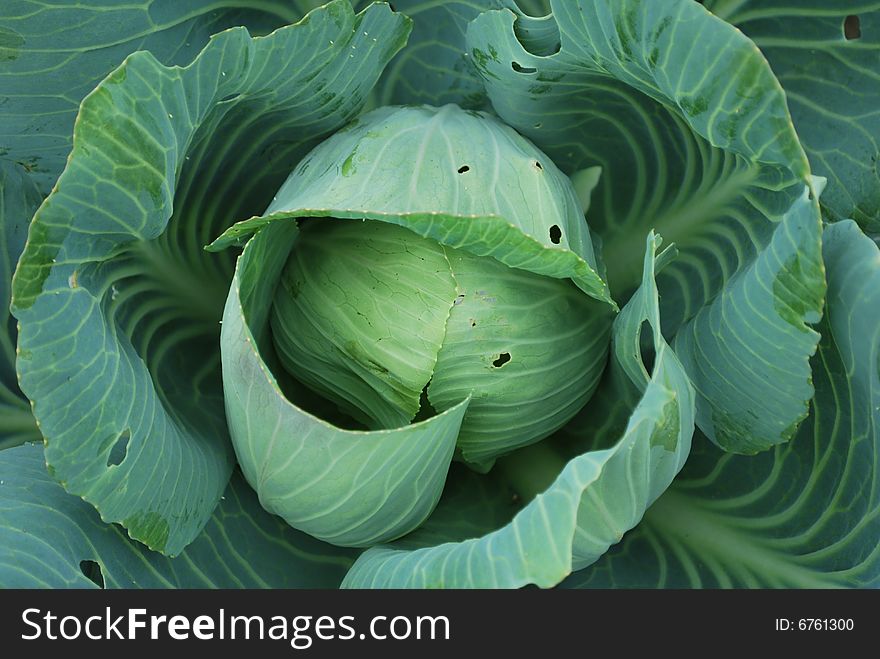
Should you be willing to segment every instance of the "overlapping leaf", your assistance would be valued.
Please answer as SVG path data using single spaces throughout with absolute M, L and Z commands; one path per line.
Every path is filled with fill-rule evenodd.
M 266 224 L 302 217 L 332 217 L 340 219 L 368 219 L 398 224 L 449 247 L 460 248 L 478 256 L 493 257 L 505 265 L 556 278 L 569 278 L 588 295 L 614 305 L 600 271 L 589 230 L 583 221 L 582 207 L 571 183 L 535 146 L 489 115 L 448 105 L 438 108 L 428 106 L 380 108 L 365 115 L 321 144 L 300 162 L 274 198 L 265 214 L 235 224 L 209 246 L 211 250 L 242 242 Z
M 640 526 L 593 566 L 574 575 L 564 583 L 571 587 L 754 587 L 811 588 L 880 586 L 880 486 L 880 370 L 880 249 L 850 221 L 830 226 L 824 233 L 824 253 L 828 277 L 828 307 L 819 328 L 823 337 L 813 363 L 816 392 L 811 415 L 791 442 L 762 455 L 746 457 L 722 454 L 701 437 L 696 437 L 691 459 L 668 492 L 649 510 Z
M 47 195 L 64 166 L 72 144 L 74 122 L 80 101 L 129 54 L 137 50 L 148 50 L 164 65 L 187 65 L 207 43 L 209 36 L 234 26 L 246 26 L 255 34 L 261 34 L 300 19 L 315 3 L 308 0 L 269 0 L 258 4 L 246 2 L 226 2 L 219 4 L 205 0 L 179 0 L 156 2 L 148 0 L 106 0 L 88 3 L 42 2 L 38 0 L 20 0 L 0 6 L 0 156 L 26 165 L 41 191 Z
M 24 245 L 29 219 L 42 199 L 35 185 L 21 165 L 0 160 L 0 450 L 27 441 L 39 441 L 41 437 L 31 413 L 29 404 L 19 389 L 15 369 L 15 359 L 17 332 L 14 320 L 9 313 L 12 273 Z
M 674 346 L 703 402 L 698 408 L 698 422 L 702 430 L 722 448 L 736 452 L 753 453 L 765 449 L 770 437 L 777 443 L 788 441 L 806 416 L 813 391 L 809 358 L 815 350 L 820 335 L 804 323 L 818 323 L 825 291 L 821 249 L 816 237 L 815 205 L 805 189 L 803 198 L 794 204 L 776 230 L 768 246 L 760 252 L 754 262 L 731 279 L 713 302 L 677 331 Z
M 880 110 L 880 3 L 875 0 L 836 0 L 832 2 L 817 2 L 810 0 L 747 0 L 736 2 L 724 0 L 703 0 L 705 6 L 742 30 L 758 45 L 784 87 L 795 126 L 809 158 L 813 172 L 828 179 L 828 185 L 820 200 L 825 216 L 832 220 L 854 218 L 867 232 L 880 233 Z
M 163 64 L 186 64 L 204 47 L 210 35 L 236 25 L 244 25 L 257 35 L 298 20 L 317 3 L 313 0 L 270 1 L 255 9 L 246 3 L 229 3 L 224 7 L 201 0 L 157 4 L 143 0 L 132 2 L 116 0 L 75 6 L 26 0 L 0 6 L 0 166 L 3 170 L 0 191 L 4 198 L 2 222 L 6 235 L 2 238 L 13 251 L 1 251 L 0 286 L 7 287 L 0 299 L 4 314 L 9 305 L 12 270 L 23 246 L 27 224 L 40 201 L 39 194 L 47 195 L 64 165 L 72 145 L 73 126 L 79 103 L 101 80 L 135 50 L 148 50 Z M 4 350 L 0 420 L 0 447 L 40 438 L 28 405 L 15 382 L 12 352 L 16 333 L 10 325 L 11 344 L 2 336 Z
M 234 475 L 210 520 L 192 544 L 172 560 L 129 539 L 122 528 L 104 523 L 91 505 L 68 493 L 47 474 L 42 447 L 31 444 L 0 452 L 0 544 L 5 549 L 0 557 L 0 588 L 91 588 L 97 585 L 108 588 L 331 588 L 338 585 L 352 559 L 351 552 L 325 544 L 292 529 L 263 510 L 252 491 L 239 475 Z
M 658 301 L 654 277 L 654 258 L 659 239 L 649 236 L 643 284 L 614 322 L 613 369 L 624 392 L 636 389 L 638 401 L 619 440 L 611 447 L 583 453 L 565 462 L 559 454 L 554 461 L 564 465 L 544 486 L 533 484 L 535 472 L 541 470 L 542 454 L 553 449 L 541 444 L 523 449 L 525 457 L 512 482 L 521 478 L 528 482 L 518 494 L 535 497 L 504 526 L 486 529 L 485 525 L 504 518 L 510 508 L 502 480 L 495 485 L 501 490 L 487 497 L 478 479 L 454 479 L 446 500 L 422 528 L 396 545 L 373 547 L 360 556 L 344 580 L 343 587 L 443 587 L 458 588 L 517 587 L 532 583 L 545 587 L 555 585 L 573 570 L 594 562 L 640 520 L 646 508 L 665 490 L 686 460 L 693 430 L 693 392 L 683 369 L 660 333 Z M 643 321 L 651 327 L 655 358 L 650 376 L 640 358 L 640 335 Z M 462 499 L 488 503 L 480 514 L 465 518 L 452 512 Z
M 222 32 L 188 68 L 166 68 L 147 52 L 134 54 L 84 101 L 75 127 L 72 157 L 56 188 L 37 213 L 14 284 L 14 310 L 21 324 L 19 369 L 22 388 L 31 400 L 47 441 L 47 461 L 68 490 L 95 504 L 105 520 L 122 522 L 134 538 L 174 556 L 199 532 L 224 488 L 233 462 L 223 415 L 217 344 L 218 326 L 233 267 L 230 256 L 206 256 L 201 247 L 235 219 L 261 211 L 302 153 L 357 113 L 383 66 L 403 44 L 408 30 L 406 19 L 377 4 L 356 17 L 347 1 L 337 0 L 308 15 L 301 23 L 252 39 L 243 27 Z
M 445 412 L 420 423 L 373 431 L 346 430 L 315 416 L 289 399 L 275 374 L 280 372 L 269 335 L 269 317 L 282 270 L 299 232 L 294 222 L 278 222 L 266 227 L 249 242 L 239 261 L 225 310 L 221 335 L 224 387 L 230 430 L 244 476 L 259 494 L 263 506 L 282 517 L 294 527 L 338 545 L 361 546 L 392 539 L 417 527 L 430 513 L 439 500 L 469 396 Z
M 814 200 L 800 201 L 809 182 L 807 161 L 793 129 L 781 87 L 760 52 L 747 38 L 691 0 L 551 2 L 560 45 L 558 53 L 538 52 L 523 34 L 526 25 L 546 28 L 549 18 L 535 19 L 504 11 L 487 12 L 471 23 L 468 39 L 493 104 L 503 120 L 531 138 L 569 174 L 593 165 L 603 169 L 587 220 L 601 236 L 612 294 L 625 297 L 639 275 L 638 244 L 651 228 L 676 244 L 681 254 L 659 277 L 665 335 L 669 337 L 690 320 L 702 327 L 711 321 L 715 342 L 686 360 L 690 375 L 713 370 L 715 387 L 698 385 L 698 422 L 709 436 L 731 450 L 753 452 L 786 440 L 805 414 L 805 401 L 811 396 L 807 363 L 818 338 L 806 328 L 820 316 L 822 292 L 818 207 Z M 768 319 L 750 313 L 733 283 L 771 257 L 762 253 L 793 230 L 790 223 L 800 224 L 798 243 L 810 256 L 798 271 L 782 268 L 792 295 L 772 294 L 781 310 Z M 731 347 L 752 344 L 765 334 L 765 324 L 783 326 L 785 336 L 799 336 L 793 358 L 799 366 L 787 373 L 777 365 L 759 369 L 747 351 Z M 757 399 L 783 392 L 771 423 L 763 406 L 740 402 L 734 394 L 746 377 Z M 743 317 L 739 322 L 716 322 L 734 306 Z M 779 301 L 796 295 L 809 304 L 787 307 Z

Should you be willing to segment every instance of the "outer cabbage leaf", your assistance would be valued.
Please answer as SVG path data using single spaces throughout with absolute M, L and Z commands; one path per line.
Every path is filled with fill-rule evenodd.
M 129 539 L 122 528 L 104 523 L 91 505 L 68 493 L 47 474 L 42 448 L 31 444 L 0 452 L 0 543 L 5 548 L 0 559 L 0 587 L 13 588 L 149 588 L 329 588 L 337 586 L 352 560 L 351 552 L 324 544 L 292 529 L 262 509 L 252 491 L 238 474 L 234 476 L 202 533 L 177 557 L 172 560 Z
M 394 8 L 413 19 L 413 31 L 406 49 L 400 52 L 389 65 L 376 88 L 373 100 L 376 106 L 407 104 L 426 104 L 438 106 L 453 103 L 468 109 L 487 109 L 488 103 L 484 90 L 465 46 L 465 36 L 468 23 L 484 10 L 515 6 L 512 0 L 455 0 L 443 2 L 425 2 L 421 0 L 395 0 Z
M 388 66 L 374 91 L 372 101 L 375 106 L 427 104 L 437 106 L 453 103 L 468 109 L 489 109 L 489 103 L 466 44 L 467 24 L 483 11 L 505 7 L 513 9 L 518 6 L 528 13 L 536 16 L 545 14 L 550 9 L 546 0 L 447 0 L 443 2 L 426 2 L 422 0 L 394 0 L 394 9 L 412 18 L 414 24 L 407 48 L 400 52 Z M 357 0 L 355 6 L 367 6 L 371 0 Z
M 468 41 L 500 118 L 530 138 L 569 174 L 598 165 L 603 171 L 590 205 L 589 224 L 601 237 L 609 284 L 616 298 L 626 297 L 639 276 L 638 244 L 652 228 L 678 246 L 681 255 L 658 276 L 665 336 L 672 337 L 688 321 L 693 331 L 711 326 L 713 337 L 697 346 L 683 340 L 676 346 L 697 387 L 697 423 L 710 438 L 732 452 L 755 452 L 786 441 L 807 413 L 811 389 L 808 358 L 815 352 L 818 335 L 806 326 L 819 318 L 824 288 L 820 252 L 820 217 L 815 195 L 804 197 L 804 188 L 812 186 L 806 158 L 794 131 L 781 87 L 760 52 L 745 36 L 690 0 L 640 0 L 552 1 L 553 16 L 535 19 L 503 10 L 483 13 L 469 28 Z M 766 335 L 778 336 L 791 344 L 784 365 L 771 355 L 765 365 L 757 361 L 748 347 L 762 341 Z M 551 19 L 557 27 L 560 51 L 548 54 L 521 35 L 530 26 L 546 28 Z M 759 315 L 746 297 L 759 287 L 774 287 L 769 274 L 782 286 L 771 292 Z M 797 243 L 804 258 L 777 263 L 781 245 Z M 747 380 L 750 399 L 739 394 Z M 773 400 L 772 415 L 763 402 Z
M 319 3 L 302 0 L 271 0 L 255 8 L 241 2 L 218 3 L 197 0 L 151 2 L 109 1 L 86 4 L 24 0 L 0 6 L 0 127 L 0 192 L 3 196 L 2 219 L 4 248 L 0 248 L 0 319 L 4 328 L 9 302 L 12 271 L 24 244 L 27 224 L 44 195 L 48 193 L 64 165 L 71 148 L 74 121 L 81 99 L 134 50 L 148 50 L 163 64 L 187 64 L 204 47 L 210 35 L 236 25 L 246 25 L 253 33 L 263 33 L 300 19 L 308 9 Z M 8 333 L 0 336 L 3 354 L 0 369 L 0 447 L 41 439 L 26 398 L 20 392 L 14 376 L 14 347 L 17 334 L 11 320 Z
M 133 537 L 173 556 L 197 535 L 226 486 L 233 460 L 223 416 L 217 333 L 233 265 L 231 257 L 206 255 L 201 246 L 236 219 L 262 209 L 298 159 L 314 144 L 357 114 L 383 66 L 405 42 L 408 20 L 377 4 L 356 16 L 347 2 L 337 0 L 264 38 L 253 38 L 241 27 L 216 35 L 193 63 L 185 68 L 165 67 L 146 51 L 134 54 L 84 100 L 76 123 L 72 155 L 54 190 L 37 212 L 14 280 L 13 311 L 20 323 L 18 368 L 22 390 L 28 395 L 47 441 L 46 456 L 53 473 L 69 490 L 94 504 L 106 521 L 122 523 Z
M 819 334 L 803 322 L 818 323 L 825 290 L 821 250 L 815 236 L 816 218 L 814 204 L 805 189 L 803 198 L 791 207 L 765 248 L 749 266 L 732 277 L 716 299 L 676 333 L 674 346 L 701 397 L 697 418 L 699 426 L 722 448 L 743 453 L 756 452 L 766 448 L 766 436 L 772 436 L 788 442 L 807 410 L 813 391 L 810 365 L 804 356 L 813 353 Z M 796 412 L 798 402 L 803 410 L 799 416 Z
M 568 587 L 739 587 L 780 588 L 880 587 L 880 416 L 880 250 L 851 220 L 826 227 L 823 249 L 828 279 L 827 311 L 819 328 L 823 337 L 813 363 L 816 392 L 810 416 L 790 443 L 758 456 L 745 457 L 722 454 L 703 438 L 696 438 L 691 458 L 671 488 L 651 507 L 642 523 L 596 564 L 572 576 L 563 584 Z
M 454 477 L 446 498 L 422 528 L 395 544 L 370 548 L 359 557 L 343 582 L 343 587 L 358 588 L 386 587 L 507 588 L 533 584 L 549 588 L 574 570 L 594 562 L 640 520 L 646 508 L 668 487 L 688 456 L 693 428 L 693 391 L 679 362 L 661 335 L 654 272 L 655 251 L 660 241 L 649 235 L 643 284 L 617 317 L 614 325 L 612 370 L 622 395 L 630 398 L 635 390 L 637 403 L 619 440 L 610 447 L 583 453 L 568 460 L 553 481 L 501 528 L 486 526 L 502 518 L 509 509 L 509 491 L 503 487 L 503 478 L 496 482 L 496 493 L 485 488 L 492 481 Z M 644 321 L 649 325 L 656 357 L 649 376 L 640 354 L 640 333 Z M 529 472 L 539 468 L 532 455 L 547 448 L 542 443 L 522 450 L 523 461 Z M 458 508 L 462 499 L 469 501 L 463 511 Z M 477 516 L 464 515 L 479 508 Z
M 867 232 L 880 233 L 880 114 L 877 110 L 880 105 L 880 3 L 875 0 L 837 0 L 830 2 L 815 0 L 748 0 L 733 2 L 726 0 L 703 0 L 706 7 L 745 32 L 760 48 L 784 87 L 796 128 L 809 158 L 814 173 L 829 179 L 820 201 L 825 216 L 831 220 L 854 218 Z
M 233 26 L 246 25 L 254 34 L 261 34 L 301 18 L 309 7 L 309 0 L 269 0 L 258 3 L 229 0 L 217 3 L 207 0 L 110 0 L 86 3 L 72 3 L 63 1 L 18 0 L 2 4 L 0 16 L 0 156 L 25 164 L 42 192 L 47 195 L 64 166 L 72 145 L 74 122 L 80 101 L 133 50 L 148 50 L 163 64 L 185 65 L 191 61 L 207 43 L 209 36 Z
M 21 165 L 0 160 L 0 450 L 27 441 L 38 441 L 42 438 L 36 426 L 28 402 L 19 389 L 15 369 L 17 331 L 14 320 L 9 313 L 12 273 L 24 245 L 29 220 L 42 198 L 33 181 Z

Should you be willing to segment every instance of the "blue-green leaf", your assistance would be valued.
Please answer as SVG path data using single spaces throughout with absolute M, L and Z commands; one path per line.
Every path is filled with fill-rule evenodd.
M 668 492 L 651 507 L 642 523 L 595 565 L 572 576 L 564 585 L 574 587 L 779 587 L 783 588 L 880 587 L 880 367 L 880 249 L 849 220 L 828 227 L 823 234 L 828 284 L 827 310 L 819 328 L 823 338 L 813 362 L 816 393 L 810 416 L 790 443 L 758 456 L 726 455 L 698 436 L 688 464 Z
M 820 335 L 806 324 L 819 322 L 825 290 L 821 248 L 816 238 L 818 222 L 813 203 L 805 188 L 803 198 L 794 204 L 776 230 L 768 246 L 760 252 L 754 262 L 731 279 L 716 299 L 702 309 L 676 333 L 674 346 L 698 393 L 697 421 L 702 431 L 723 449 L 744 453 L 755 453 L 773 444 L 786 442 L 793 436 L 799 423 L 806 417 L 813 392 L 809 359 L 816 350 Z
M 502 119 L 530 138 L 569 174 L 591 167 L 602 167 L 602 176 L 592 196 L 588 221 L 601 238 L 609 285 L 616 299 L 625 299 L 640 277 L 640 243 L 651 229 L 675 243 L 681 253 L 658 277 L 664 332 L 670 338 L 690 320 L 704 329 L 710 317 L 717 337 L 709 350 L 690 354 L 684 364 L 699 388 L 697 419 L 702 431 L 731 451 L 755 452 L 786 440 L 806 414 L 805 406 L 812 393 L 807 364 L 818 338 L 804 324 L 817 321 L 821 311 L 822 285 L 819 209 L 814 199 L 803 201 L 805 187 L 812 186 L 807 160 L 794 131 L 783 92 L 761 52 L 744 35 L 691 0 L 551 1 L 560 47 L 557 52 L 536 51 L 523 31 L 548 22 L 507 11 L 486 12 L 472 23 L 467 36 L 493 104 Z M 774 285 L 761 279 L 788 234 L 795 234 L 807 257 L 782 271 L 786 293 L 772 295 L 782 308 L 766 319 L 742 307 L 743 283 L 751 276 L 751 288 Z M 775 332 L 799 337 L 788 356 L 796 367 L 753 360 L 744 348 Z M 750 395 L 769 402 L 778 391 L 790 394 L 767 419 L 766 406 L 749 404 L 729 394 L 748 374 Z M 737 298 L 738 322 L 716 322 Z M 706 386 L 708 372 L 720 386 Z M 796 296 L 803 304 L 786 306 Z
M 374 101 L 377 106 L 404 104 L 409 105 L 427 104 L 438 106 L 453 103 L 468 109 L 485 109 L 489 106 L 486 95 L 465 45 L 465 36 L 468 23 L 483 11 L 512 5 L 514 0 L 454 0 L 442 2 L 425 2 L 421 0 L 395 0 L 394 8 L 413 19 L 413 31 L 407 47 L 392 60 L 376 88 Z
M 37 212 L 14 280 L 13 311 L 20 323 L 18 366 L 22 389 L 31 400 L 47 441 L 46 456 L 54 474 L 68 490 L 94 504 L 106 521 L 121 522 L 134 538 L 174 556 L 197 535 L 226 486 L 233 460 L 223 413 L 218 344 L 219 322 L 233 267 L 231 255 L 208 256 L 201 247 L 235 219 L 261 211 L 300 157 L 318 141 L 356 115 L 384 65 L 405 42 L 409 23 L 379 4 L 356 16 L 347 1 L 337 0 L 266 37 L 252 38 L 243 27 L 218 34 L 189 67 L 165 67 L 146 51 L 132 55 L 84 100 L 75 127 L 71 157 L 55 188 Z
M 777 0 L 703 0 L 705 6 L 742 30 L 758 45 L 784 87 L 795 126 L 809 158 L 813 172 L 828 179 L 828 185 L 820 200 L 825 215 L 831 220 L 854 218 L 867 232 L 880 233 L 880 114 L 877 110 L 880 105 L 880 3 L 875 0 L 836 0 L 832 2 Z
M 47 195 L 64 165 L 72 144 L 74 122 L 80 101 L 131 53 L 137 50 L 148 50 L 163 64 L 185 65 L 191 61 L 207 43 L 209 36 L 233 26 L 245 25 L 255 34 L 262 34 L 302 18 L 311 3 L 307 0 L 268 0 L 258 3 L 243 1 L 218 3 L 207 0 L 185 0 L 158 2 L 147 0 L 105 0 L 87 3 L 43 2 L 36 0 L 18 0 L 4 3 L 0 9 L 0 156 L 26 165 L 43 193 Z
M 42 447 L 31 444 L 0 452 L 0 544 L 5 549 L 0 557 L 0 588 L 92 588 L 97 585 L 109 588 L 332 588 L 338 585 L 353 557 L 351 552 L 327 545 L 295 531 L 263 510 L 252 491 L 239 475 L 234 475 L 204 529 L 182 554 L 172 560 L 129 539 L 121 527 L 103 522 L 92 506 L 67 492 L 47 474 Z
M 41 436 L 36 426 L 27 400 L 19 389 L 15 368 L 17 332 L 14 321 L 9 312 L 12 274 L 19 256 L 24 246 L 29 220 L 41 200 L 41 195 L 22 165 L 0 160 L 0 450 L 28 441 L 40 441 Z

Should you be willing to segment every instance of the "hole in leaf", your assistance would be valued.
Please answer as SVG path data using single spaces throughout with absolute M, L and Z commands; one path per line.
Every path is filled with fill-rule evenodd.
M 471 327 L 475 327 L 477 323 L 476 324 L 476 320 L 472 319 L 471 320 L 470 325 Z
M 861 38 L 860 20 L 858 16 L 854 15 L 848 15 L 844 21 L 844 35 L 847 40 L 855 40 Z
M 420 406 L 416 415 L 411 421 L 415 423 L 429 419 L 437 415 L 437 411 L 433 406 L 428 397 L 428 390 L 431 383 L 430 378 L 428 382 L 423 388 L 420 395 Z
M 553 244 L 559 244 L 561 239 L 562 234 L 561 230 L 558 225 L 551 226 L 549 231 L 550 239 Z
M 105 584 L 101 568 L 99 564 L 92 560 L 81 560 L 79 566 L 81 571 L 84 576 L 97 585 L 101 589 L 105 589 Z
M 129 430 L 124 430 L 120 435 L 113 446 L 107 458 L 107 466 L 117 466 L 122 463 L 127 455 L 127 450 L 131 435 Z
M 650 377 L 653 371 L 655 357 L 654 346 L 654 336 L 653 329 L 647 319 L 643 320 L 640 326 L 639 335 L 639 339 L 641 358 L 646 371 Z
M 456 171 L 460 174 L 467 173 L 470 169 L 468 165 L 463 165 Z
M 552 14 L 541 16 L 530 16 L 521 7 L 514 23 L 514 34 L 526 52 L 541 57 L 547 57 L 559 52 L 561 46 L 560 30 L 557 22 Z
M 500 354 L 492 363 L 493 366 L 499 368 L 511 360 L 510 354 L 505 352 Z
M 536 161 L 535 160 L 535 165 L 539 170 L 543 170 L 543 167 L 540 162 Z
M 536 73 L 537 69 L 533 67 L 524 67 L 517 62 L 512 60 L 511 66 L 514 71 L 519 73 L 530 74 Z

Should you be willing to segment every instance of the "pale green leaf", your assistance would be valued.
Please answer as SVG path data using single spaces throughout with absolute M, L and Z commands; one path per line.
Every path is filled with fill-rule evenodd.
M 543 486 L 527 492 L 552 446 L 542 443 L 523 449 L 520 464 L 508 470 L 527 481 L 520 493 L 524 497 L 540 492 L 505 525 L 487 532 L 481 526 L 504 517 L 504 490 L 488 497 L 477 490 L 467 498 L 486 501 L 491 512 L 457 524 L 450 516 L 449 502 L 455 503 L 469 483 L 455 478 L 449 498 L 438 507 L 436 527 L 430 518 L 424 527 L 398 544 L 370 548 L 360 556 L 344 580 L 343 587 L 447 587 L 517 587 L 532 583 L 544 587 L 555 585 L 573 570 L 591 564 L 640 520 L 646 508 L 666 489 L 687 458 L 693 429 L 693 391 L 679 362 L 661 335 L 653 265 L 658 239 L 648 236 L 644 283 L 615 320 L 613 369 L 620 372 L 620 381 L 639 392 L 638 402 L 621 437 L 611 447 L 585 452 L 565 462 L 563 456 L 555 456 L 564 466 Z M 656 355 L 650 376 L 639 354 L 639 338 L 644 321 L 650 326 Z M 470 478 L 471 490 L 481 482 L 476 478 Z M 471 530 L 465 525 L 476 522 L 478 528 Z
M 272 338 L 282 366 L 299 380 L 342 406 L 349 414 L 371 428 L 393 428 L 408 424 L 419 412 L 421 393 L 432 376 L 456 294 L 456 283 L 442 247 L 403 228 L 383 223 L 320 220 L 307 223 L 297 240 L 273 295 Z M 468 396 L 467 392 L 453 401 L 456 405 Z
M 280 190 L 264 216 L 238 223 L 212 244 L 214 250 L 242 240 L 267 223 L 300 217 L 366 218 L 400 224 L 421 235 L 480 256 L 492 256 L 506 265 L 557 278 L 571 278 L 585 293 L 612 304 L 605 282 L 599 277 L 592 241 L 579 201 L 570 181 L 535 146 L 488 114 L 462 110 L 451 104 L 438 108 L 380 107 L 326 140 L 301 161 Z
M 231 435 L 244 476 L 259 495 L 262 506 L 284 518 L 291 526 L 338 545 L 363 546 L 397 537 L 419 526 L 434 508 L 440 496 L 469 398 L 441 414 L 422 422 L 391 429 L 370 431 L 346 430 L 310 414 L 285 395 L 271 366 L 275 361 L 267 327 L 275 291 L 291 249 L 295 249 L 298 230 L 294 221 L 272 223 L 253 238 L 240 257 L 224 315 L 221 337 L 224 391 Z
M 462 460 L 487 471 L 496 457 L 546 437 L 570 419 L 592 396 L 605 367 L 613 315 L 609 306 L 586 296 L 568 281 L 538 276 L 524 270 L 507 267 L 493 259 L 474 256 L 462 250 L 446 250 L 458 293 L 447 322 L 445 336 L 426 396 L 437 410 L 445 410 L 473 394 L 457 443 Z

